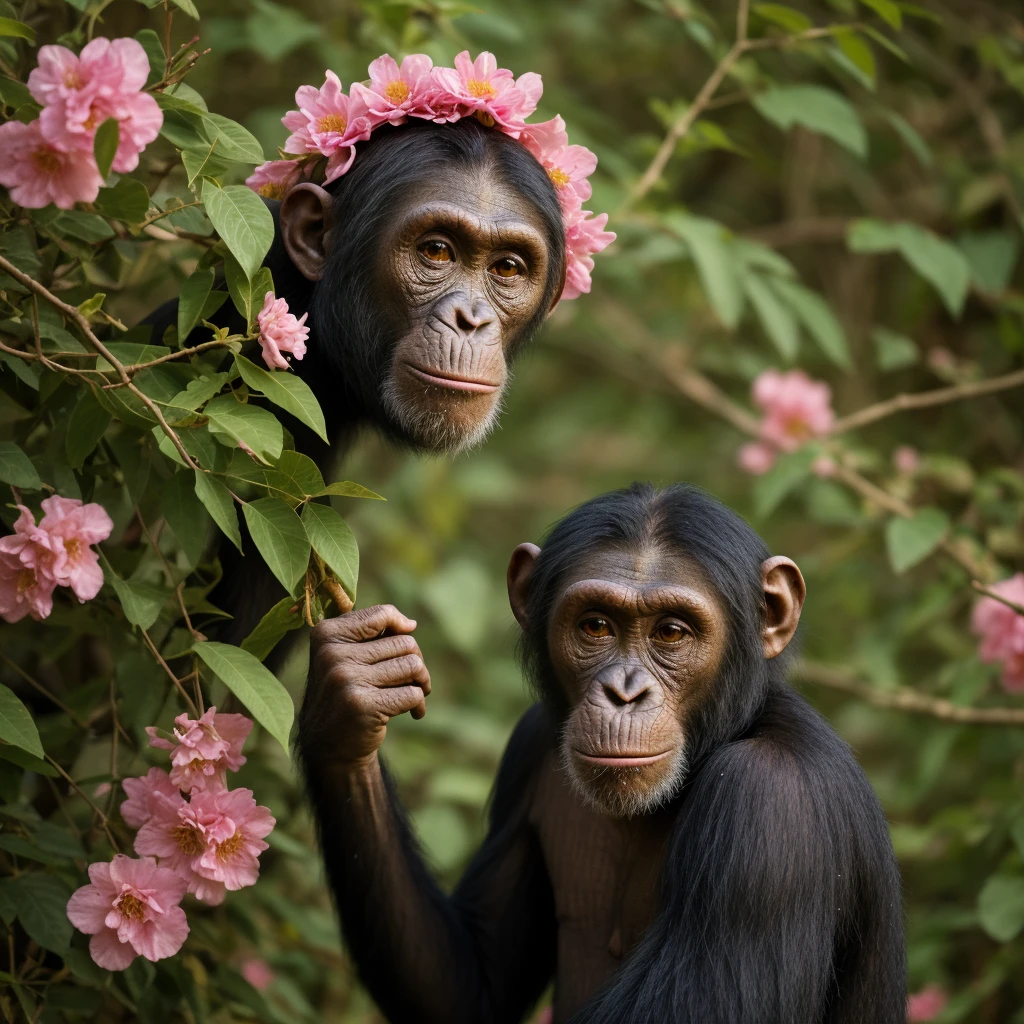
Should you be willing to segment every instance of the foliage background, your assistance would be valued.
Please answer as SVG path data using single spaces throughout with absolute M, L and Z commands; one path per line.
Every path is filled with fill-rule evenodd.
M 836 439 L 851 478 L 817 479 L 798 458 L 756 481 L 735 468 L 742 435 L 722 396 L 748 409 L 749 382 L 765 367 L 795 364 L 831 384 L 840 416 L 894 395 L 1008 373 L 1024 365 L 1024 304 L 1018 258 L 1024 191 L 1024 22 L 1014 5 L 968 0 L 924 4 L 796 1 L 813 25 L 852 24 L 858 30 L 744 53 L 709 109 L 674 150 L 664 175 L 641 201 L 622 207 L 664 135 L 731 45 L 737 28 L 734 0 L 586 0 L 497 2 L 205 0 L 196 32 L 210 50 L 189 80 L 216 110 L 246 124 L 273 157 L 294 88 L 332 67 L 347 85 L 381 52 L 425 51 L 446 64 L 463 47 L 494 50 L 501 66 L 542 73 L 546 92 L 537 118 L 562 113 L 572 136 L 601 157 L 591 209 L 609 211 L 620 242 L 597 260 L 594 293 L 560 308 L 519 367 L 501 428 L 480 450 L 453 462 L 408 457 L 362 437 L 348 455 L 343 474 L 386 496 L 387 504 L 338 502 L 362 549 L 359 605 L 387 599 L 420 621 L 418 635 L 435 683 L 425 720 L 393 722 L 384 749 L 438 872 L 453 881 L 481 835 L 482 809 L 504 740 L 529 700 L 514 661 L 515 627 L 504 596 L 504 563 L 516 542 L 538 539 L 569 507 L 601 491 L 638 479 L 695 481 L 749 517 L 776 551 L 796 558 L 809 584 L 802 639 L 809 667 L 800 686 L 853 746 L 886 807 L 905 881 L 912 990 L 937 982 L 953 995 L 941 1021 L 1024 1022 L 1024 727 L 951 722 L 942 705 L 919 701 L 926 714 L 890 708 L 906 689 L 959 706 L 1024 708 L 1024 697 L 1002 692 L 995 667 L 979 665 L 968 629 L 972 576 L 989 582 L 1024 569 L 1024 389 L 893 415 Z M 264 734 L 241 775 L 279 819 L 257 888 L 217 909 L 195 914 L 185 957 L 157 1001 L 146 995 L 153 968 L 137 964 L 114 986 L 79 962 L 33 990 L 49 1006 L 41 1020 L 164 1018 L 175 984 L 190 997 L 179 1012 L 211 1020 L 378 1021 L 340 946 L 295 774 L 283 751 Z M 846 367 L 831 324 L 803 334 L 788 361 L 785 323 L 773 336 L 735 281 L 742 239 L 757 241 L 791 261 L 803 283 L 825 298 L 849 347 Z M 152 245 L 125 267 L 106 307 L 130 324 L 177 291 L 197 254 L 177 245 Z M 894 253 L 855 252 L 857 218 L 914 222 L 955 245 L 971 276 L 961 310 L 956 260 L 923 275 Z M 976 575 L 938 549 L 901 574 L 893 571 L 884 539 L 893 501 L 942 509 Z M 867 135 L 861 155 L 846 115 L 783 131 L 754 101 L 777 83 L 822 86 L 846 98 Z M 162 12 L 116 0 L 92 5 L 102 35 L 124 35 L 162 23 Z M 10 10 L 50 42 L 78 19 L 71 7 L 30 1 Z M 749 32 L 758 39 L 805 29 L 777 5 L 755 6 Z M 76 778 L 99 779 L 110 750 L 99 736 L 72 759 Z M 236 971 L 252 955 L 268 961 L 277 978 L 261 996 Z M 22 664 L 74 699 L 74 680 L 36 657 Z M 281 676 L 298 701 L 307 654 L 298 643 Z M 62 716 L 35 704 L 45 746 L 67 731 Z M 893 469 L 893 450 L 909 443 L 923 456 L 913 475 Z M 687 216 L 710 218 L 732 231 L 702 244 Z M 701 406 L 690 399 L 700 378 L 720 388 Z M 26 687 L 6 660 L 0 678 L 20 694 Z M 175 41 L 185 42 L 193 23 L 179 15 Z M 18 419 L 18 409 L 7 403 L 0 428 Z M 5 999 L 12 1020 L 27 1004 Z M 140 771 L 124 757 L 121 775 Z

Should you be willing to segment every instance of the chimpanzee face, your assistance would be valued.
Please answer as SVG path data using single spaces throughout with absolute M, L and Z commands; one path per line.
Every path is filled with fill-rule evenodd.
M 481 440 L 496 422 L 509 378 L 509 362 L 535 322 L 545 295 L 550 258 L 539 215 L 514 192 L 483 169 L 454 171 L 446 180 L 430 183 L 395 221 L 393 235 L 381 245 L 378 282 L 396 338 L 383 391 L 384 407 L 414 442 L 430 449 L 458 450 Z
M 727 643 L 727 616 L 697 563 L 686 556 L 652 545 L 637 551 L 612 548 L 594 552 L 583 572 L 564 582 L 549 623 L 549 653 L 555 674 L 572 709 L 563 727 L 560 758 L 573 786 L 585 802 L 610 815 L 626 816 L 650 810 L 676 794 L 686 773 L 687 723 L 712 692 Z

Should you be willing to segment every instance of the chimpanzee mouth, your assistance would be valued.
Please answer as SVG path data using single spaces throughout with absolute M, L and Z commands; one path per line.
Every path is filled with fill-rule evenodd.
M 406 365 L 413 376 L 431 385 L 451 390 L 485 394 L 493 393 L 500 390 L 502 385 L 484 381 L 426 371 L 407 361 Z
M 578 750 L 574 752 L 586 763 L 601 767 L 628 768 L 640 767 L 658 762 L 669 756 L 673 752 L 672 749 L 649 755 L 607 755 L 589 754 Z

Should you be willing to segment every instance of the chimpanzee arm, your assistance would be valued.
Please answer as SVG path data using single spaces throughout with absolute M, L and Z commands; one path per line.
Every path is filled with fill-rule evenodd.
M 901 1024 L 905 1019 L 905 979 L 899 882 L 884 817 L 867 780 L 843 742 L 794 694 L 781 698 L 785 713 L 747 739 L 725 745 L 712 754 L 687 788 L 664 874 L 662 911 L 606 990 L 572 1018 L 571 1024 L 794 1024 Z
M 536 1000 L 554 972 L 555 920 L 550 884 L 537 839 L 526 817 L 532 777 L 551 738 L 542 709 L 536 707 L 519 723 L 505 753 L 496 782 L 487 837 L 451 897 L 444 895 L 426 868 L 391 783 L 374 750 L 366 757 L 329 758 L 324 730 L 333 731 L 330 702 L 354 675 L 351 665 L 338 673 L 336 659 L 391 641 L 411 641 L 411 637 L 390 636 L 356 644 L 335 644 L 325 654 L 313 655 L 306 701 L 300 719 L 300 742 L 308 790 L 316 813 L 327 874 L 336 899 L 346 945 L 363 981 L 392 1024 L 498 1024 L 519 1021 Z M 391 686 L 378 690 L 383 699 L 400 700 L 402 669 L 397 668 Z M 364 617 L 371 637 L 379 624 L 371 609 L 335 619 L 333 623 Z M 335 732 L 335 747 L 360 748 L 359 737 Z M 354 718 L 351 701 L 345 722 Z

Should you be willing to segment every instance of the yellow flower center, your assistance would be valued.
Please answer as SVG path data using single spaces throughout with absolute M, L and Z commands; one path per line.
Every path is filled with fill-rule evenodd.
M 282 184 L 269 182 L 260 186 L 257 193 L 264 198 L 279 200 L 283 200 L 287 190 Z
M 36 585 L 36 576 L 35 571 L 31 568 L 23 568 L 18 572 L 17 579 L 17 591 L 19 595 L 23 594 Z
M 333 132 L 343 134 L 347 127 L 347 121 L 340 114 L 329 114 L 319 119 L 317 123 L 317 129 L 319 133 Z
M 384 94 L 385 98 L 394 105 L 400 105 L 409 97 L 411 90 L 409 85 L 403 81 L 396 79 L 387 84 Z
M 81 554 L 82 546 L 81 541 L 77 538 L 72 538 L 65 541 L 64 547 L 69 560 L 73 562 L 77 561 Z
M 33 154 L 33 160 L 42 173 L 49 175 L 59 172 L 62 166 L 60 158 L 48 147 L 38 147 Z
M 232 836 L 217 845 L 216 850 L 216 855 L 219 860 L 224 861 L 229 859 L 235 855 L 243 846 L 244 842 L 244 834 L 240 830 L 235 832 Z
M 472 97 L 479 99 L 493 99 L 498 95 L 497 90 L 491 83 L 485 81 L 472 79 L 467 82 L 467 90 Z
M 182 824 L 175 827 L 173 831 L 173 836 L 180 850 L 188 856 L 193 856 L 202 852 L 205 847 L 205 843 L 199 831 L 190 824 Z
M 123 917 L 133 920 L 139 920 L 143 917 L 145 906 L 142 901 L 131 893 L 124 893 L 117 902 L 117 908 Z
M 91 112 L 89 117 L 83 123 L 83 127 L 88 131 L 94 130 L 98 124 L 98 117 L 95 112 Z
M 82 84 L 77 69 L 69 69 L 64 73 L 63 80 L 65 87 L 75 89 L 81 88 Z
M 569 185 L 571 180 L 569 174 L 558 168 L 553 168 L 548 171 L 548 175 L 555 187 L 560 189 Z
M 802 441 L 808 439 L 812 436 L 813 432 L 805 421 L 798 418 L 785 420 L 784 429 L 786 435 L 796 440 Z

